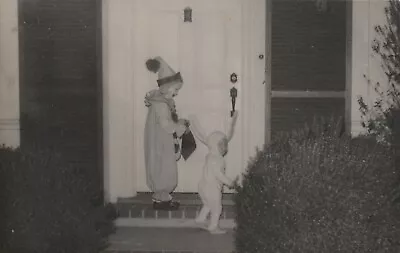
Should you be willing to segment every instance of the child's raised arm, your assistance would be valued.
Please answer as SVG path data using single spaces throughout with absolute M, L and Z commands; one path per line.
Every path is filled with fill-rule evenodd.
M 229 128 L 228 131 L 227 136 L 228 142 L 232 139 L 234 132 L 235 127 L 238 116 L 238 111 L 235 111 L 231 119 L 230 120 Z

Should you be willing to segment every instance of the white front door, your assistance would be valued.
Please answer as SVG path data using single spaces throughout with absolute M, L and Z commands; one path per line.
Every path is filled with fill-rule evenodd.
M 135 140 L 136 168 L 138 168 L 138 191 L 148 191 L 145 178 L 143 147 L 143 132 L 147 110 L 143 103 L 143 98 L 146 92 L 157 87 L 156 81 L 157 76 L 147 70 L 144 63 L 149 57 L 160 56 L 174 69 L 181 72 L 185 84 L 176 99 L 178 113 L 180 117 L 186 118 L 191 114 L 196 115 L 205 131 L 221 130 L 226 132 L 227 123 L 231 108 L 230 89 L 233 85 L 230 80 L 230 75 L 235 72 L 238 76 L 238 81 L 235 85 L 238 90 L 237 107 L 240 111 L 241 97 L 241 69 L 242 59 L 241 0 L 169 0 L 147 0 L 137 2 L 134 32 L 138 35 L 135 40 L 134 86 L 135 116 L 135 132 L 138 133 Z M 178 162 L 179 176 L 177 191 L 184 192 L 196 192 L 207 150 L 205 146 L 198 141 L 198 148 L 192 156 L 186 161 L 182 159 Z M 230 144 L 230 149 L 227 159 L 227 173 L 231 178 L 242 173 L 243 147 L 241 131 L 242 117 L 239 117 L 235 136 Z M 192 8 L 192 22 L 184 22 L 184 8 Z
M 233 178 L 245 171 L 249 158 L 255 154 L 256 147 L 261 147 L 264 143 L 265 132 L 269 131 L 265 126 L 266 113 L 269 103 L 266 99 L 265 72 L 265 63 L 269 61 L 269 52 L 266 48 L 266 0 L 103 0 L 103 97 L 104 119 L 104 184 L 107 201 L 115 202 L 119 197 L 132 197 L 139 191 L 148 191 L 145 175 L 143 143 L 144 126 L 147 109 L 144 105 L 144 97 L 147 91 L 157 88 L 156 80 L 157 76 L 146 69 L 145 63 L 150 57 L 161 56 L 174 69 L 181 72 L 185 84 L 176 100 L 179 117 L 187 118 L 190 114 L 194 114 L 207 132 L 218 130 L 226 130 L 231 108 L 230 91 L 233 85 L 230 81 L 231 74 L 236 72 L 238 80 L 235 86 L 238 91 L 236 106 L 239 116 L 234 137 L 229 146 L 229 152 L 227 156 L 227 175 Z M 198 141 L 198 148 L 188 161 L 179 160 L 179 182 L 176 190 L 182 192 L 197 192 L 197 184 L 201 176 L 204 159 L 208 150 Z M 184 10 L 187 6 L 192 9 L 192 22 L 184 22 Z

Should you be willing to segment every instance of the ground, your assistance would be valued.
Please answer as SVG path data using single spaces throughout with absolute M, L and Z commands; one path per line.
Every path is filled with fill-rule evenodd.
M 203 230 L 194 228 L 142 228 L 120 227 L 115 234 L 110 237 L 110 246 L 107 253 L 131 253 L 148 252 L 157 253 L 159 252 L 178 253 L 232 253 L 234 248 L 233 231 L 228 231 L 228 233 L 223 235 L 212 235 Z

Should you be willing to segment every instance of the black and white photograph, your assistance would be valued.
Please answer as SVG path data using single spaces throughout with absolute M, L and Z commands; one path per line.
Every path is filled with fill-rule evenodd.
M 0 253 L 400 253 L 400 0 L 0 0 Z

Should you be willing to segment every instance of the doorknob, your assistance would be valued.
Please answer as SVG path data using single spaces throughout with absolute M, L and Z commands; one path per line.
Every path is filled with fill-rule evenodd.
M 238 78 L 236 73 L 232 73 L 230 77 L 230 81 L 233 83 L 236 83 L 238 79 Z

